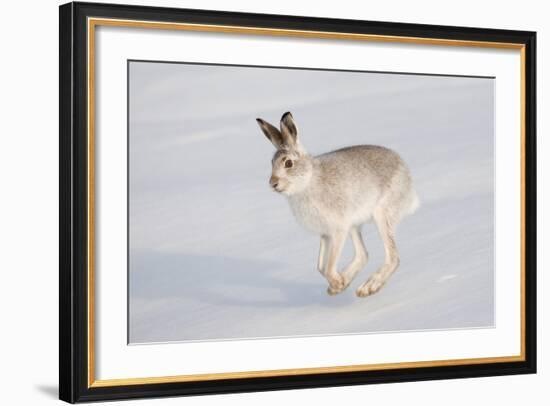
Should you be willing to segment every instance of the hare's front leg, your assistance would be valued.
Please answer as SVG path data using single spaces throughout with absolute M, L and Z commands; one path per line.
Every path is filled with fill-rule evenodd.
M 374 218 L 381 237 L 383 241 L 385 250 L 385 261 L 382 267 L 377 271 L 364 283 L 356 291 L 357 296 L 362 297 L 370 295 L 379 291 L 389 278 L 395 271 L 399 265 L 399 257 L 394 237 L 394 224 L 390 216 L 381 211 L 382 212 L 375 213 Z
M 320 273 L 324 276 L 325 274 L 326 254 L 328 241 L 328 237 L 324 235 L 321 235 L 320 240 L 320 244 L 318 262 L 318 269 Z
M 350 233 L 355 253 L 353 260 L 349 264 L 342 272 L 341 274 L 344 284 L 341 290 L 337 291 L 330 288 L 329 289 L 328 293 L 332 295 L 337 294 L 346 289 L 362 268 L 366 265 L 368 258 L 368 254 L 363 241 L 361 233 L 360 226 L 350 228 Z
M 328 237 L 328 257 L 325 269 L 325 276 L 329 284 L 328 293 L 331 294 L 331 291 L 341 291 L 344 287 L 344 281 L 341 275 L 337 271 L 337 264 L 345 242 L 346 236 L 346 232 L 335 232 Z

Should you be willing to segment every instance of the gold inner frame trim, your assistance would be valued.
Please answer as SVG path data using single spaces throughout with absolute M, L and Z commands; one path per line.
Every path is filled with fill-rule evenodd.
M 414 368 L 467 365 L 525 361 L 526 352 L 525 343 L 525 164 L 525 111 L 526 107 L 525 86 L 525 67 L 526 59 L 524 44 L 495 42 L 381 35 L 282 29 L 220 25 L 177 23 L 101 18 L 88 18 L 87 24 L 88 120 L 88 268 L 87 272 L 88 292 L 88 336 L 88 388 L 164 383 L 168 383 L 230 379 L 320 374 Z M 490 48 L 520 50 L 521 75 L 520 152 L 521 176 L 521 221 L 520 314 L 520 335 L 521 347 L 519 355 L 494 357 L 373 364 L 287 369 L 199 374 L 99 380 L 95 380 L 95 322 L 94 309 L 95 305 L 94 250 L 95 234 L 94 230 L 95 218 L 94 210 L 95 172 L 94 167 L 95 155 L 95 26 L 106 26 L 224 33 L 326 39 L 384 42 L 407 44 Z

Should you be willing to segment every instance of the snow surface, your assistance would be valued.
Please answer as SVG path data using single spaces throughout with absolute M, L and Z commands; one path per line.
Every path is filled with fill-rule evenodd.
M 279 69 L 130 62 L 129 207 L 129 341 L 133 343 L 337 334 L 430 329 L 492 327 L 494 322 L 493 209 L 494 79 Z M 291 110 L 300 128 L 303 145 L 314 155 L 352 144 L 379 144 L 395 149 L 409 165 L 421 203 L 419 211 L 403 220 L 396 233 L 402 265 L 379 293 L 360 300 L 353 291 L 383 263 L 383 247 L 373 223 L 365 226 L 363 231 L 370 261 L 345 293 L 332 297 L 326 294 L 327 283 L 316 269 L 319 238 L 301 228 L 292 216 L 285 198 L 271 191 L 268 185 L 273 148 L 258 128 L 255 118 L 259 116 L 275 124 L 286 110 Z M 349 240 L 340 262 L 341 269 L 351 258 L 353 251 Z

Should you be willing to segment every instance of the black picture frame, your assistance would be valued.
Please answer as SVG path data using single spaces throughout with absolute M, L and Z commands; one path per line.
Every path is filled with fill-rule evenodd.
M 68 402 L 75 402 L 167 396 L 228 393 L 335 386 L 536 373 L 536 36 L 536 32 L 333 19 L 168 8 L 73 2 L 60 6 L 59 63 L 60 102 L 59 106 L 60 146 L 59 171 L 60 262 L 59 275 L 59 398 Z M 396 369 L 212 380 L 202 381 L 155 383 L 93 387 L 89 381 L 88 281 L 86 274 L 88 263 L 88 230 L 87 213 L 89 201 L 87 185 L 87 129 L 88 121 L 87 98 L 87 21 L 88 17 L 98 17 L 148 21 L 221 25 L 392 36 L 465 41 L 476 41 L 517 44 L 522 46 L 525 54 L 524 111 L 525 184 L 524 189 L 524 305 L 524 359 L 518 361 L 460 365 L 417 367 Z

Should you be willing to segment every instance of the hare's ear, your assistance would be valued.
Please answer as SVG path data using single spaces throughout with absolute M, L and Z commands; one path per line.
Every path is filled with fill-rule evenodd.
M 280 131 L 275 127 L 269 123 L 259 118 L 256 119 L 265 136 L 272 142 L 276 149 L 281 149 L 283 142 L 283 138 Z
M 283 143 L 287 145 L 292 148 L 296 148 L 299 144 L 298 139 L 298 130 L 291 113 L 287 111 L 282 117 L 280 122 L 281 132 L 283 140 Z

